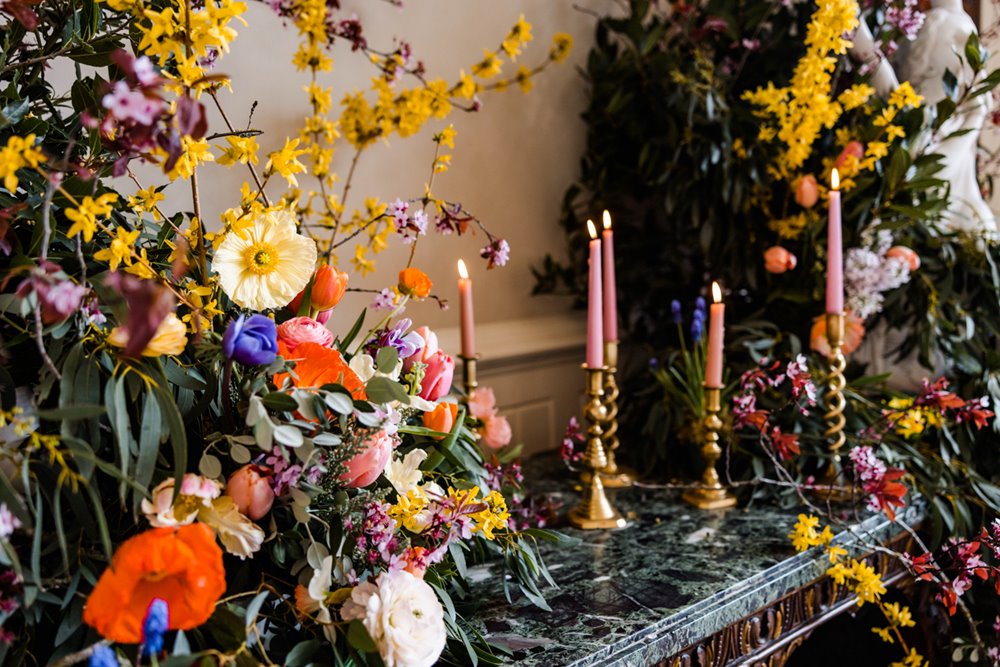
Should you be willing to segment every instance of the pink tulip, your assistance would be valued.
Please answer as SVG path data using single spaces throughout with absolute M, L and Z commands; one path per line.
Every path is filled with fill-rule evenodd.
M 394 438 L 381 429 L 362 443 L 360 451 L 352 458 L 346 462 L 347 472 L 341 476 L 341 480 L 348 488 L 361 488 L 369 486 L 382 474 L 392 454 L 394 443 Z
M 865 150 L 864 145 L 858 141 L 851 141 L 844 148 L 836 160 L 834 166 L 838 169 L 842 169 L 847 162 L 849 157 L 853 157 L 855 161 L 859 161 L 863 158 Z
M 904 246 L 892 246 L 885 255 L 889 258 L 897 258 L 903 260 L 908 265 L 911 272 L 918 270 L 921 264 L 920 256 L 912 249 Z
M 795 268 L 797 264 L 797 259 L 795 255 L 781 246 L 772 246 L 764 252 L 765 269 L 772 274 L 780 274 Z
M 428 326 L 422 326 L 412 330 L 424 340 L 422 348 L 409 357 L 404 362 L 404 371 L 409 371 L 413 363 L 418 361 L 424 363 L 439 350 L 438 337 Z
M 497 450 L 509 444 L 512 437 L 512 431 L 509 423 L 506 417 L 497 415 L 493 415 L 485 420 L 484 426 L 482 432 L 482 439 L 484 444 L 490 449 Z
M 289 352 L 293 352 L 301 344 L 311 342 L 327 347 L 333 343 L 334 338 L 332 332 L 319 322 L 309 317 L 301 316 L 288 320 L 277 327 L 278 339 L 286 345 Z
M 237 470 L 229 479 L 226 486 L 226 494 L 232 498 L 238 510 L 243 514 L 256 521 L 265 516 L 271 509 L 275 496 L 270 479 L 273 473 L 269 467 L 252 464 L 248 464 Z
M 795 194 L 795 201 L 801 206 L 805 208 L 811 208 L 817 203 L 819 195 L 817 180 L 812 174 L 808 174 L 799 178 L 796 183 Z
M 450 391 L 454 373 L 455 365 L 454 359 L 438 349 L 434 354 L 424 361 L 427 365 L 421 386 L 420 397 L 430 401 L 436 401 Z

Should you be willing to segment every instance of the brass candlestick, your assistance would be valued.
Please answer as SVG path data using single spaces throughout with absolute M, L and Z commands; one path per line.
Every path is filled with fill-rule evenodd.
M 632 486 L 635 480 L 633 474 L 618 466 L 616 459 L 616 452 L 621 444 L 617 435 L 618 427 L 618 403 L 619 391 L 616 380 L 618 353 L 618 340 L 604 342 L 604 359 L 606 367 L 604 375 L 604 405 L 607 413 L 605 420 L 602 424 L 603 432 L 603 441 L 606 446 L 607 464 L 600 472 L 601 480 L 605 486 L 611 488 L 620 488 Z
M 480 357 L 477 353 L 477 355 L 470 357 L 463 355 L 459 355 L 463 363 L 463 383 L 467 399 L 471 397 L 472 392 L 478 387 L 477 372 L 477 362 Z
M 606 420 L 607 411 L 602 401 L 604 367 L 593 368 L 583 365 L 586 376 L 586 394 L 588 401 L 584 410 L 584 415 L 589 425 L 587 431 L 588 437 L 587 446 L 584 456 L 584 463 L 590 473 L 585 481 L 581 499 L 578 505 L 569 512 L 568 519 L 573 526 L 583 529 L 599 529 L 620 528 L 626 526 L 626 521 L 610 502 L 607 496 L 599 474 L 608 464 L 602 439 L 603 431 L 601 424 Z
M 832 458 L 824 476 L 826 482 L 835 483 L 840 474 L 840 451 L 846 440 L 844 432 L 845 421 L 844 412 L 846 401 L 843 391 L 846 384 L 844 373 L 846 366 L 846 359 L 842 349 L 845 331 L 845 317 L 843 313 L 826 313 L 826 334 L 830 349 L 830 353 L 828 361 L 829 371 L 826 381 L 825 403 L 827 410 L 824 416 L 828 426 L 825 435 Z
M 736 498 L 722 485 L 715 466 L 722 453 L 719 443 L 719 431 L 722 427 L 722 422 L 718 415 L 721 409 L 721 389 L 716 387 L 704 387 L 706 416 L 704 422 L 706 432 L 705 441 L 701 451 L 706 463 L 700 486 L 685 491 L 682 497 L 685 502 L 699 509 L 719 509 L 730 508 L 736 505 Z

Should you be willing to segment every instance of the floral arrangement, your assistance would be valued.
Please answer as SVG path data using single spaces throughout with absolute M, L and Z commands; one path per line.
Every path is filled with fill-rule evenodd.
M 384 51 L 369 45 L 361 24 L 334 3 L 294 0 L 268 3 L 301 37 L 291 64 L 308 75 L 309 113 L 300 132 L 261 157 L 257 130 L 234 127 L 223 103 L 229 79 L 219 70 L 247 7 L 237 0 L 118 0 L 67 2 L 4 2 L 0 107 L 0 250 L 9 259 L 3 276 L 0 375 L 0 555 L 2 660 L 6 663 L 154 664 L 172 654 L 227 663 L 432 665 L 444 654 L 454 661 L 496 663 L 497 655 L 460 617 L 469 566 L 498 557 L 506 584 L 544 606 L 538 583 L 549 576 L 534 551 L 547 511 L 523 492 L 509 425 L 488 388 L 462 398 L 450 394 L 456 364 L 431 331 L 402 316 L 407 307 L 436 298 L 430 278 L 412 262 L 424 236 L 480 232 L 486 237 L 481 253 L 489 268 L 505 265 L 511 248 L 462 206 L 435 195 L 434 180 L 451 166 L 455 130 L 442 122 L 422 195 L 348 208 L 353 170 L 368 147 L 391 136 L 408 137 L 457 110 L 476 111 L 480 95 L 516 84 L 526 92 L 544 67 L 564 59 L 572 43 L 562 34 L 533 68 L 523 64 L 532 29 L 522 16 L 498 45 L 451 82 L 430 76 L 405 40 Z M 374 257 L 394 239 L 411 247 L 410 260 L 361 314 L 338 309 L 354 274 L 374 271 Z M 335 108 L 328 48 L 346 42 L 375 72 L 370 89 L 346 94 Z M 249 178 L 216 225 L 204 219 L 199 193 L 211 185 L 212 168 L 242 169 Z M 71 91 L 55 91 L 46 77 L 50 64 L 62 62 L 77 68 Z M 340 180 L 332 168 L 338 143 L 351 148 L 350 172 Z M 161 183 L 141 183 L 133 166 L 141 161 L 158 167 Z M 160 208 L 190 195 L 190 209 L 169 216 Z M 217 109 L 224 127 L 208 128 L 207 104 Z

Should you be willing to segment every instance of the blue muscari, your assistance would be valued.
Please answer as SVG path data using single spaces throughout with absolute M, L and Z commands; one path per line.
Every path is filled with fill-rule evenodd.
M 151 602 L 146 614 L 143 624 L 142 653 L 143 657 L 148 658 L 154 655 L 158 655 L 163 651 L 164 643 L 164 635 L 169 625 L 169 613 L 167 601 L 157 598 Z

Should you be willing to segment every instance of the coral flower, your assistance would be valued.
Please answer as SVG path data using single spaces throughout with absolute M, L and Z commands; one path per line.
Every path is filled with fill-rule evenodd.
M 907 264 L 911 272 L 917 271 L 921 264 L 920 256 L 910 248 L 903 246 L 893 246 L 886 253 L 886 258 L 896 258 L 901 260 Z
M 176 528 L 156 528 L 132 537 L 119 547 L 109 566 L 102 574 L 86 603 L 83 620 L 107 639 L 117 642 L 136 644 L 142 641 L 142 623 L 153 599 L 165 600 L 169 608 L 169 629 L 191 629 L 205 623 L 214 611 L 216 603 L 226 588 L 222 554 L 211 528 L 202 524 L 196 523 Z
M 339 351 L 313 342 L 301 342 L 292 352 L 285 343 L 279 340 L 279 353 L 283 358 L 297 362 L 294 371 L 298 378 L 292 377 L 294 386 L 316 388 L 333 382 L 342 385 L 357 399 L 364 399 L 366 396 L 363 382 L 344 360 Z M 291 374 L 280 373 L 274 376 L 273 383 L 280 388 Z
M 819 191 L 816 179 L 812 174 L 808 174 L 797 179 L 795 186 L 795 202 L 804 208 L 811 208 L 817 203 Z
M 419 269 L 413 267 L 404 269 L 399 272 L 398 288 L 401 293 L 409 295 L 414 298 L 419 299 L 425 298 L 429 295 L 432 288 L 432 282 L 428 276 Z
M 859 347 L 865 335 L 865 329 L 863 321 L 848 311 L 845 316 L 845 332 L 842 351 L 845 355 L 849 355 Z M 821 315 L 814 319 L 810 335 L 810 348 L 824 356 L 829 356 L 830 349 L 826 334 L 826 315 Z
M 245 230 L 228 233 L 215 254 L 212 267 L 218 273 L 221 287 L 234 303 L 243 308 L 261 310 L 286 306 L 307 284 L 312 275 L 317 255 L 316 243 L 307 237 L 297 233 L 295 216 L 289 211 L 282 210 L 259 214 Z
M 797 264 L 797 259 L 795 255 L 783 247 L 775 245 L 769 248 L 764 252 L 765 267 L 768 272 L 774 274 L 780 274 L 795 268 Z

